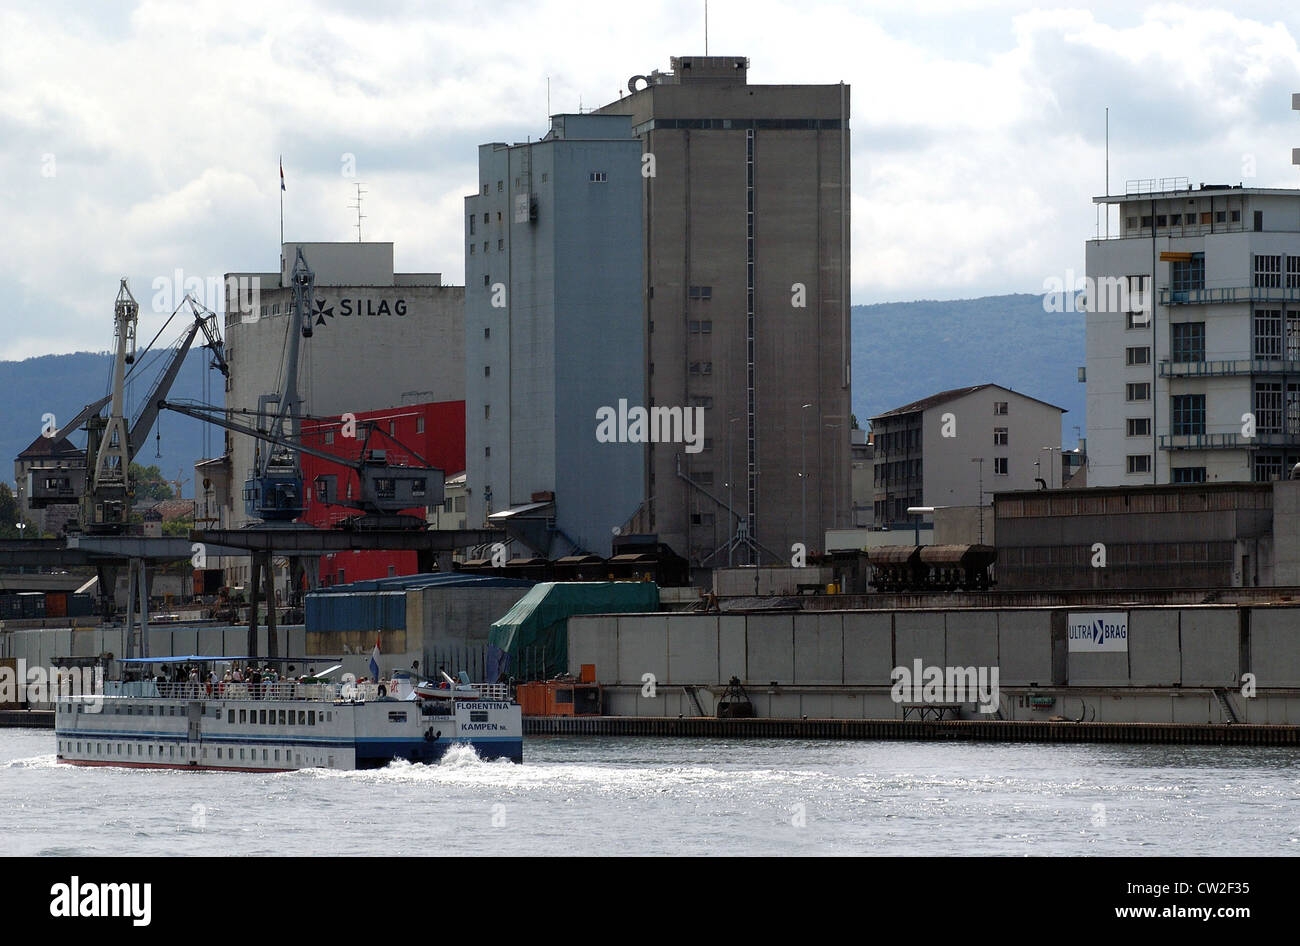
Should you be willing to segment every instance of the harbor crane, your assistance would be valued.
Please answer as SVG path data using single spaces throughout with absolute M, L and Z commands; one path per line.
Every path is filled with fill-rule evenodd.
M 130 464 L 143 447 L 157 419 L 160 403 L 166 398 L 197 336 L 201 333 L 212 358 L 212 366 L 229 375 L 216 325 L 218 316 L 187 294 L 143 352 L 135 350 L 139 307 L 126 282 L 122 278 L 114 309 L 115 345 L 110 394 L 86 406 L 77 416 L 50 435 L 56 446 L 84 424 L 87 434 L 84 466 L 37 467 L 29 471 L 29 494 L 33 508 L 79 502 L 79 521 L 68 525 L 69 530 L 102 535 L 125 534 L 130 517 L 133 486 L 130 480 Z M 138 362 L 181 310 L 188 307 L 193 319 L 171 350 L 163 370 L 154 381 L 135 419 L 128 424 L 124 387 L 139 367 Z M 107 416 L 100 413 L 107 406 Z
M 227 418 L 222 414 L 261 416 L 260 412 L 243 410 L 228 411 L 211 406 L 161 402 L 161 408 L 210 423 L 267 442 L 267 454 L 291 455 L 296 471 L 299 454 L 306 454 L 353 471 L 359 480 L 360 496 L 354 499 L 339 495 L 336 476 L 322 474 L 313 485 L 317 502 L 357 509 L 361 515 L 345 520 L 339 525 L 344 528 L 427 528 L 427 522 L 422 518 L 400 514 L 403 509 L 436 506 L 444 501 L 444 471 L 429 466 L 425 460 L 376 424 L 362 420 L 357 422 L 358 431 L 363 431 L 358 460 L 352 462 L 346 457 L 307 445 L 297 440 Z M 370 446 L 376 432 L 407 452 L 421 466 L 401 466 L 388 463 L 387 450 Z M 269 511 L 278 512 L 286 507 L 277 505 Z
M 303 481 L 298 453 L 291 440 L 297 434 L 300 409 L 300 398 L 297 382 L 301 338 L 309 338 L 313 335 L 311 312 L 316 277 L 298 247 L 291 275 L 292 307 L 285 359 L 283 392 L 259 396 L 258 415 L 262 415 L 269 404 L 276 403 L 276 410 L 268 430 L 242 431 L 267 442 L 268 448 L 255 454 L 254 470 L 245 484 L 244 493 L 247 516 L 267 522 L 287 522 L 298 518 L 304 511 Z M 218 423 L 214 417 L 204 417 L 211 422 Z
M 267 523 L 289 523 L 305 512 L 306 500 L 300 457 L 304 453 L 353 470 L 359 479 L 360 498 L 339 497 L 336 476 L 320 476 L 314 486 L 318 502 L 355 508 L 362 514 L 344 521 L 344 528 L 426 528 L 425 519 L 401 514 L 401 510 L 443 503 L 444 471 L 429 466 L 426 461 L 386 432 L 380 432 L 416 460 L 421 466 L 398 466 L 388 463 L 387 451 L 370 447 L 376 425 L 360 422 L 365 431 L 358 459 L 354 463 L 342 456 L 302 444 L 299 427 L 303 417 L 297 379 L 302 339 L 312 337 L 311 305 L 314 297 L 315 277 L 299 246 L 291 275 L 293 296 L 286 342 L 283 391 L 259 396 L 257 411 L 160 401 L 158 406 L 259 440 L 254 467 L 244 486 L 246 515 Z M 241 415 L 255 418 L 254 424 L 242 424 L 231 418 Z

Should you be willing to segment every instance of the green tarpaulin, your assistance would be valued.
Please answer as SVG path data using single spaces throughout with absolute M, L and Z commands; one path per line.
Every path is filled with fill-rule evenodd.
M 658 610 L 659 589 L 653 582 L 565 582 L 536 584 L 505 616 L 493 623 L 488 640 L 487 680 L 493 681 L 509 675 L 519 679 L 550 679 L 568 672 L 567 620 L 572 615 L 589 614 L 653 612 Z

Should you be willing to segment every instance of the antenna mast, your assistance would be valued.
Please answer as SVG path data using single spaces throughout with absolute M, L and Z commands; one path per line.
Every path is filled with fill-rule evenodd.
M 362 220 L 367 217 L 361 213 L 362 199 L 363 194 L 368 193 L 362 189 L 363 182 L 357 182 L 353 185 L 356 187 L 355 204 L 347 205 L 351 209 L 355 209 L 357 213 L 357 221 L 354 225 L 357 231 L 357 239 L 359 243 L 362 242 Z

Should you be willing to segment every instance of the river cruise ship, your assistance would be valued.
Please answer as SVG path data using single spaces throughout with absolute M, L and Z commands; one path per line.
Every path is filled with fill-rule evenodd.
M 438 687 L 399 675 L 385 684 L 328 681 L 259 683 L 205 683 L 140 680 L 104 684 L 105 694 L 57 699 L 56 708 L 57 761 L 74 765 L 263 772 L 318 768 L 351 770 L 382 767 L 397 759 L 433 764 L 455 745 L 471 745 L 481 758 L 522 762 L 522 715 L 507 686 L 457 683 L 449 679 Z M 205 666 L 230 662 L 228 658 L 176 657 L 167 661 Z

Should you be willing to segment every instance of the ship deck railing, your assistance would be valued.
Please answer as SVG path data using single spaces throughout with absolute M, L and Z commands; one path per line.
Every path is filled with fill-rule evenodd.
M 104 681 L 104 696 L 143 699 L 210 700 L 248 701 L 257 700 L 282 700 L 320 702 L 370 702 L 381 698 L 380 688 L 386 697 L 396 696 L 386 684 L 366 682 L 314 683 L 281 682 L 271 683 L 210 683 L 135 681 Z M 500 701 L 510 701 L 510 687 L 504 684 L 476 684 L 464 697 Z

